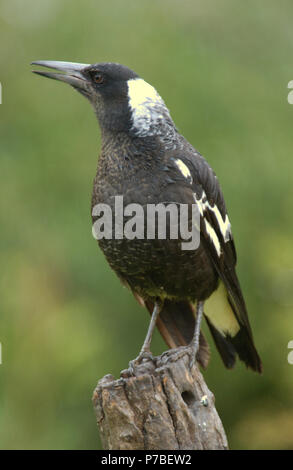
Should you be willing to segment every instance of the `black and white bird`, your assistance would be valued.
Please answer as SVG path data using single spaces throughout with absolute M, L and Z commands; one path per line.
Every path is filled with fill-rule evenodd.
M 236 253 L 230 224 L 222 192 L 217 177 L 207 162 L 177 130 L 168 109 L 156 89 L 127 67 L 116 63 L 98 63 L 94 65 L 52 61 L 39 61 L 33 63 L 56 71 L 35 71 L 40 75 L 66 82 L 87 98 L 93 106 L 101 128 L 102 146 L 92 196 L 92 209 L 98 204 L 106 204 L 115 210 L 114 200 L 117 195 L 123 195 L 125 205 L 136 203 L 144 207 L 149 204 L 168 203 L 185 204 L 190 207 L 195 204 L 200 214 L 200 244 L 195 250 L 182 250 L 180 239 L 129 239 L 124 237 L 99 240 L 99 244 L 110 265 L 125 285 L 131 289 L 136 299 L 147 308 L 152 315 L 150 326 L 141 351 L 136 361 L 137 364 L 150 354 L 151 335 L 156 325 L 170 348 L 184 347 L 189 351 L 192 365 L 195 358 L 206 368 L 209 357 L 209 348 L 200 328 L 201 320 L 204 315 L 218 350 L 226 367 L 233 368 L 237 356 L 254 371 L 261 372 L 262 364 L 254 344 L 246 307 L 236 272 Z M 93 214 L 93 223 L 98 219 Z

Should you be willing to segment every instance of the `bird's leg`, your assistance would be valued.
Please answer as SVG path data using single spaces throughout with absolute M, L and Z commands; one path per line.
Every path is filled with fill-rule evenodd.
M 203 312 L 204 303 L 203 301 L 199 301 L 197 302 L 196 313 L 195 325 L 194 334 L 191 343 L 189 344 L 190 352 L 190 368 L 191 370 L 195 362 L 199 346 L 200 329 Z
M 166 361 L 170 360 L 175 361 L 182 357 L 182 356 L 187 354 L 190 358 L 189 367 L 190 365 L 190 370 L 192 369 L 196 359 L 199 347 L 200 333 L 200 329 L 203 312 L 204 302 L 198 300 L 196 308 L 196 314 L 194 332 L 191 342 L 187 345 L 178 347 L 174 349 L 169 350 L 163 353 L 162 355 Z
M 147 333 L 147 334 L 144 341 L 140 354 L 142 354 L 145 352 L 150 352 L 150 346 L 154 329 L 155 327 L 158 316 L 161 310 L 161 303 L 157 301 L 156 300 L 152 314 L 151 319 Z
M 137 358 L 131 361 L 130 360 L 129 366 L 133 373 L 134 367 L 135 366 L 139 364 L 143 361 L 144 358 L 152 358 L 152 355 L 150 351 L 150 348 L 153 332 L 156 325 L 156 322 L 162 307 L 162 303 L 158 300 L 154 303 L 154 308 L 152 314 L 151 319 L 147 333 L 143 345 L 139 354 Z

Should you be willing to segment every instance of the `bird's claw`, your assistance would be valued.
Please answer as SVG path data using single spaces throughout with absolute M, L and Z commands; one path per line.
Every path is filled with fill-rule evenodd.
M 186 355 L 190 356 L 189 357 L 189 367 L 191 371 L 195 363 L 196 355 L 197 351 L 195 351 L 194 347 L 190 345 L 187 346 L 182 346 L 175 349 L 173 349 L 169 350 L 164 353 L 163 353 L 162 357 L 165 363 L 166 362 L 170 361 L 174 362 Z
M 128 371 L 129 371 L 131 375 L 135 375 L 135 369 L 140 365 L 143 363 L 150 361 L 153 361 L 153 356 L 151 352 L 147 351 L 144 351 L 140 353 L 137 358 L 134 359 L 129 362 L 129 367 Z

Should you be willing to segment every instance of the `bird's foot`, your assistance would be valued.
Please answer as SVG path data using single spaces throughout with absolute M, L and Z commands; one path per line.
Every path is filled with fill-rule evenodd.
M 149 369 L 147 368 L 148 364 L 146 363 L 150 363 L 151 368 L 155 368 L 153 362 L 154 358 L 151 352 L 149 351 L 142 351 L 138 356 L 138 357 L 133 360 L 132 359 L 129 363 L 129 367 L 125 372 L 124 370 L 122 376 L 131 376 L 136 375 L 136 371 L 137 371 L 139 366 L 143 366 L 141 368 Z
M 162 363 L 164 364 L 170 361 L 174 362 L 182 358 L 183 356 L 188 355 L 189 357 L 189 367 L 191 371 L 195 363 L 196 355 L 197 352 L 193 346 L 194 345 L 189 345 L 187 346 L 183 346 L 173 349 L 171 349 L 167 351 L 162 354 L 161 359 Z

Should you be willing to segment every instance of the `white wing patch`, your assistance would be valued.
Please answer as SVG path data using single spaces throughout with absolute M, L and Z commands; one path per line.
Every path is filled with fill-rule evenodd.
M 207 209 L 212 212 L 213 212 L 216 218 L 219 228 L 224 240 L 224 242 L 228 242 L 230 240 L 231 232 L 231 225 L 227 214 L 225 215 L 225 219 L 223 219 L 222 215 L 216 205 L 211 206 L 208 201 L 205 192 L 203 191 L 201 198 L 202 199 L 196 199 L 196 196 L 195 198 L 196 204 L 197 202 L 199 209 L 200 213 L 204 218 L 204 213 Z
M 149 84 L 140 78 L 136 78 L 128 80 L 128 89 L 129 105 L 132 112 L 133 127 L 140 137 L 147 136 L 156 135 L 157 131 L 156 126 L 165 119 L 166 114 L 170 117 L 169 112 L 166 107 L 164 102 L 153 86 Z
M 180 159 L 176 159 L 175 162 L 180 171 L 184 177 L 184 178 L 189 179 L 190 184 L 192 184 L 193 180 L 189 169 L 185 163 L 181 160 Z
M 226 242 L 230 240 L 231 230 L 231 225 L 227 213 L 224 220 L 217 206 L 216 205 L 212 206 L 210 206 L 208 202 L 207 204 L 208 208 L 215 214 L 220 230 L 223 236 L 224 241 Z
M 205 227 L 208 234 L 217 252 L 218 256 L 222 255 L 221 254 L 221 248 L 219 240 L 215 231 L 208 221 L 205 219 L 204 218 Z

